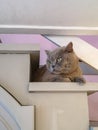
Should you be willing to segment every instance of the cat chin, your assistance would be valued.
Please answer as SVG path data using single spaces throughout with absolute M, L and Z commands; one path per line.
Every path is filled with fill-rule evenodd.
M 59 75 L 64 74 L 68 74 L 69 72 L 70 71 L 65 71 L 67 72 L 63 71 L 64 72 L 60 71 L 56 71 L 54 68 L 53 70 L 49 69 L 47 70 L 52 74 Z
M 50 72 L 53 74 L 60 75 L 62 73 L 56 72 L 52 71 L 54 72 Z
M 61 73 L 57 71 L 52 71 L 51 73 L 53 74 L 60 75 Z
M 50 73 L 53 74 L 60 74 L 60 72 L 56 71 L 53 69 L 47 68 Z
M 69 70 L 60 71 L 56 71 L 54 68 L 54 70 L 48 69 L 48 70 L 51 74 L 60 75 L 65 74 L 69 74 Z

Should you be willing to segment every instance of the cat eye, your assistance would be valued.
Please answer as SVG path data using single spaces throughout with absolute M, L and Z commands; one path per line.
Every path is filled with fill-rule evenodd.
M 57 59 L 58 64 L 59 63 L 63 60 L 62 59 L 61 57 Z
M 49 60 L 46 61 L 51 64 L 51 61 Z

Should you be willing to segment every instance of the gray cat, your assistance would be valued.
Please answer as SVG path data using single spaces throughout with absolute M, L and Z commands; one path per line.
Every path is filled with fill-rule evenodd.
M 82 75 L 82 72 L 79 66 L 79 59 L 76 55 L 73 49 L 73 45 L 71 41 L 66 47 L 60 47 L 58 48 L 53 51 L 48 51 L 48 50 L 46 51 L 47 57 L 46 65 L 44 65 L 44 66 L 40 68 L 35 72 L 34 81 L 45 82 L 75 82 L 84 83 L 86 82 Z

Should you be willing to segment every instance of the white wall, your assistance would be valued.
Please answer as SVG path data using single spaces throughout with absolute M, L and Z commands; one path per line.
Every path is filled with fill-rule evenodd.
M 0 24 L 17 24 L 22 25 L 20 24 L 27 25 L 45 25 L 62 26 L 98 26 L 98 0 L 60 0 L 28 0 L 30 1 L 24 0 L 0 0 Z
M 36 26 L 34 25 L 41 26 L 61 26 L 70 27 L 74 26 L 79 27 L 98 27 L 98 4 L 98 0 L 58 0 L 28 0 L 30 1 L 24 0 L 0 0 L 0 27 L 2 27 L 2 25 L 27 25 Z M 47 33 L 51 33 L 53 32 L 49 32 Z M 95 31 L 96 29 L 96 28 L 94 28 Z M 75 29 L 73 28 L 72 28 L 73 30 Z M 91 29 L 92 30 L 94 29 L 93 28 Z M 87 30 L 89 30 L 88 28 Z M 55 33 L 57 33 L 56 31 Z M 25 30 L 24 31 L 25 33 Z M 98 30 L 98 28 L 97 29 Z

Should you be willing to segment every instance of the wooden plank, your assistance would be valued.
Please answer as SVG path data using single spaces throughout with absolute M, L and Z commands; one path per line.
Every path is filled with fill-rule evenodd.
M 79 38 L 72 36 L 46 36 L 47 38 L 55 43 L 60 46 L 66 46 L 69 42 L 73 42 L 73 47 L 75 51 L 75 52 L 79 58 L 83 60 L 83 61 L 97 70 L 98 70 L 98 60 L 94 59 L 98 57 L 98 49 L 97 49 L 86 42 L 82 40 Z
M 39 51 L 39 44 L 0 44 L 0 53 L 31 53 L 37 51 Z
M 74 27 L 70 26 L 51 26 L 47 25 L 49 26 L 42 25 L 44 26 L 39 25 L 35 26 L 37 25 L 0 25 L 0 33 L 3 34 L 40 34 L 55 35 L 97 35 L 98 33 L 98 27 L 86 27 L 72 26 Z
M 45 83 L 39 82 L 31 82 L 29 85 L 29 92 L 97 92 L 98 90 L 98 83 L 92 83 L 80 84 L 80 85 L 77 83 L 68 83 L 54 82 L 56 83 L 50 82 L 43 82 Z

